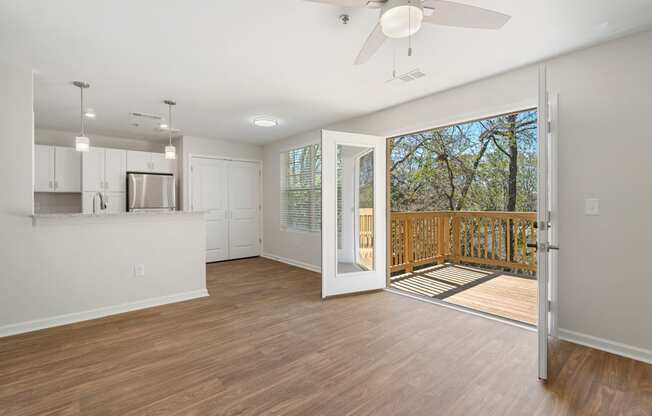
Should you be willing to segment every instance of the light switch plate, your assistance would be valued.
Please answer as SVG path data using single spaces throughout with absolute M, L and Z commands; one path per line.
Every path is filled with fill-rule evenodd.
M 596 216 L 600 215 L 600 212 L 599 199 L 595 198 L 588 198 L 586 199 L 585 200 L 585 215 L 590 216 Z
M 134 265 L 134 275 L 138 277 L 141 277 L 145 275 L 145 265 L 143 264 L 138 264 Z

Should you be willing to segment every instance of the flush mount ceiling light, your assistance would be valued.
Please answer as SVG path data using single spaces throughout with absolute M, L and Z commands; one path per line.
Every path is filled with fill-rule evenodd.
M 76 81 L 72 84 L 80 89 L 80 117 L 81 131 L 80 136 L 77 136 L 75 140 L 75 147 L 76 151 L 81 152 L 88 152 L 90 149 L 90 141 L 85 132 L 86 124 L 84 94 L 84 89 L 90 88 L 90 84 L 82 81 Z
M 380 22 L 383 32 L 387 37 L 396 39 L 408 37 L 420 30 L 424 15 L 423 5 L 420 0 L 389 0 L 383 7 Z
M 267 128 L 274 127 L 278 126 L 279 122 L 275 119 L 270 117 L 255 117 L 253 121 L 254 126 L 259 127 L 265 127 Z
M 176 105 L 176 102 L 172 100 L 165 100 L 164 103 L 168 105 L 169 109 L 169 124 L 170 125 L 166 126 L 168 132 L 169 138 L 169 144 L 165 148 L 165 159 L 172 160 L 176 159 L 176 148 L 172 144 L 172 134 L 173 130 L 172 125 L 172 106 Z

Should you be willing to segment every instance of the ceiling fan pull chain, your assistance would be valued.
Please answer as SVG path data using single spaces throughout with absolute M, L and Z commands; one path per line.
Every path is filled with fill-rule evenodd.
M 412 21 L 411 20 L 412 9 L 411 6 L 408 10 L 408 34 L 409 32 L 408 41 L 408 57 L 412 57 L 412 42 L 411 44 L 412 36 L 412 24 L 411 26 Z M 409 0 L 407 5 L 411 5 L 411 0 Z

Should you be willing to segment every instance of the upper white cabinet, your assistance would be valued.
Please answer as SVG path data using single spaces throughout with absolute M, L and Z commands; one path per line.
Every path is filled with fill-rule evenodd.
M 81 192 L 81 158 L 79 153 L 73 148 L 42 145 L 35 145 L 35 192 Z
M 35 168 L 35 192 L 54 192 L 54 147 L 43 145 L 35 145 L 34 170 Z
M 126 192 L 126 167 L 127 153 L 125 150 L 111 149 L 105 149 L 105 174 L 106 190 L 113 192 Z
M 175 160 L 166 160 L 163 153 L 156 153 L 137 151 L 127 151 L 127 171 L 134 172 L 172 173 L 174 172 Z
M 126 167 L 127 151 L 116 149 L 107 149 L 92 147 L 88 153 L 84 153 L 82 161 L 83 183 L 83 192 L 125 192 L 126 180 Z

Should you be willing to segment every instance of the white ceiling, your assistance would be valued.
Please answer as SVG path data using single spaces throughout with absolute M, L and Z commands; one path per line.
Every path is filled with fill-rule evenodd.
M 153 122 L 135 129 L 130 111 L 166 113 L 163 98 L 177 99 L 174 125 L 191 135 L 257 143 L 263 143 L 380 109 L 627 33 L 652 27 L 652 0 L 458 0 L 514 16 L 501 31 L 492 32 L 425 25 L 414 39 L 414 57 L 406 57 L 406 40 L 387 42 L 366 66 L 352 65 L 358 51 L 377 20 L 378 10 L 350 10 L 351 22 L 345 27 L 337 20 L 342 8 L 299 0 L 90 0 L 0 0 L 0 59 L 34 68 L 37 72 L 35 90 L 37 127 L 65 130 L 78 130 L 79 93 L 69 82 L 79 79 L 92 83 L 87 102 L 99 116 L 88 125 L 91 133 L 164 140 L 165 134 L 153 132 Z M 384 84 L 391 74 L 394 49 L 397 56 L 399 73 L 418 67 L 428 76 L 400 87 Z M 253 128 L 250 118 L 261 114 L 279 117 L 281 126 L 271 129 Z

